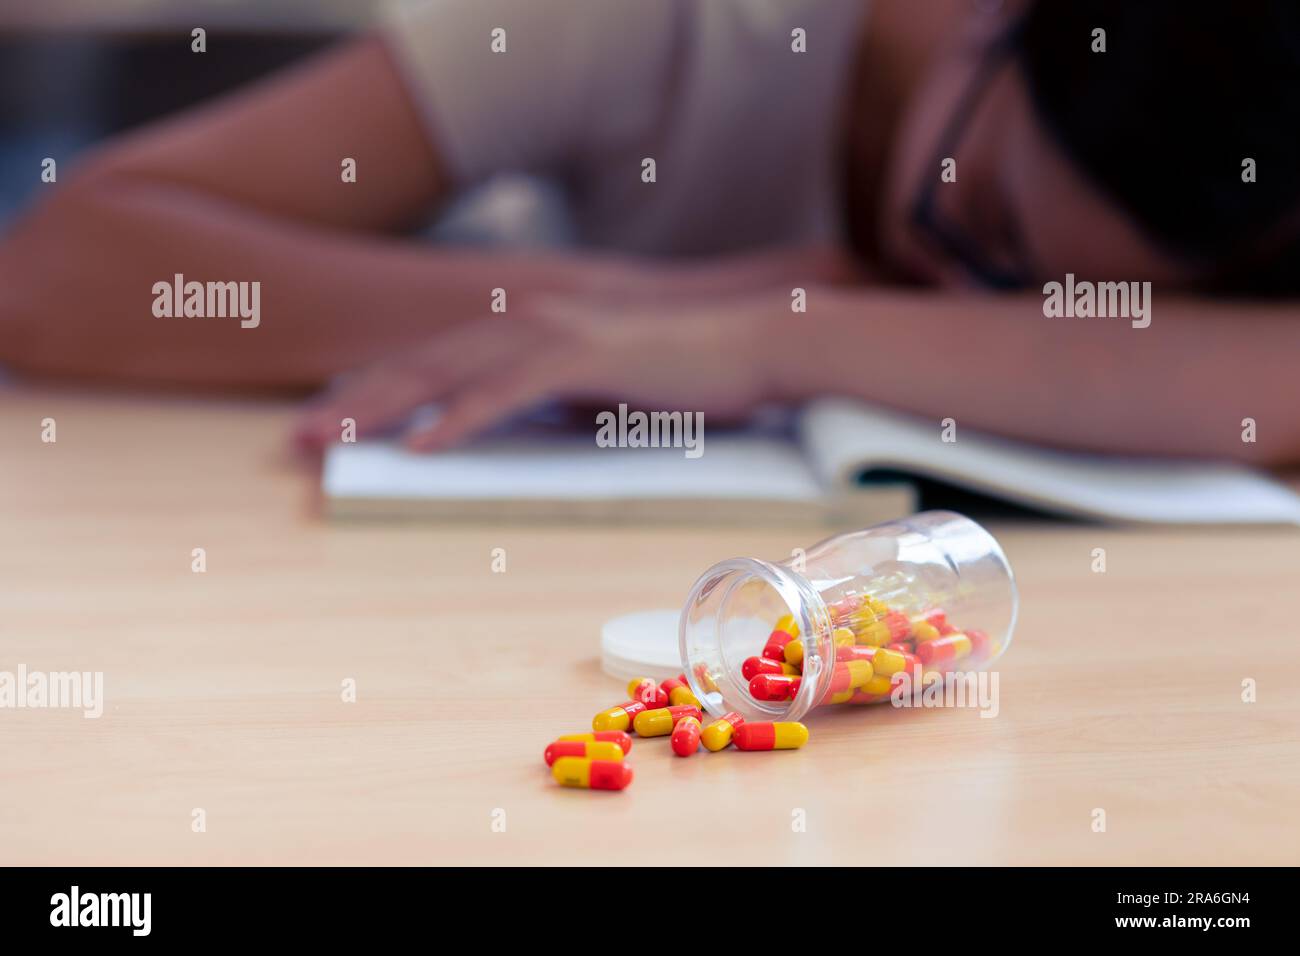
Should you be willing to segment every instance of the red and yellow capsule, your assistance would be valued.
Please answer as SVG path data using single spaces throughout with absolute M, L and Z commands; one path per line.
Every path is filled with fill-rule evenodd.
M 879 648 L 863 645 L 836 647 L 836 662 L 844 662 L 854 660 L 871 661 Z
M 677 722 L 673 728 L 670 740 L 671 748 L 677 756 L 686 757 L 693 755 L 698 751 L 701 739 L 702 727 L 700 719 L 693 716 L 686 716 Z
M 720 690 L 713 677 L 704 663 L 695 665 L 694 671 L 698 684 L 702 686 L 709 692 L 716 693 Z
M 875 647 L 882 647 L 891 641 L 890 631 L 887 625 L 882 621 L 874 621 L 861 628 L 857 633 L 857 643 Z
M 701 741 L 706 749 L 713 753 L 726 748 L 732 740 L 735 729 L 746 722 L 738 712 L 729 712 L 722 717 L 714 721 L 702 730 Z
M 912 637 L 919 643 L 937 639 L 942 636 L 938 626 L 927 621 L 917 621 L 913 623 L 912 632 Z
M 592 720 L 593 731 L 626 731 L 632 726 L 635 718 L 648 709 L 645 704 L 639 701 L 629 700 L 620 705 L 598 713 Z
M 772 631 L 761 653 L 762 657 L 779 661 L 785 661 L 784 648 L 795 639 L 794 634 L 778 629 Z
M 622 760 L 603 760 L 581 757 L 565 756 L 557 759 L 552 768 L 553 777 L 558 784 L 567 787 L 606 790 L 622 790 L 630 784 L 633 778 L 633 769 Z
M 986 632 L 976 629 L 969 629 L 964 632 L 970 641 L 971 645 L 970 656 L 974 659 L 983 661 L 989 658 L 992 647 L 992 640 Z
M 912 624 L 907 616 L 897 611 L 889 611 L 879 618 L 865 625 L 859 632 L 858 642 L 874 646 L 883 646 L 905 640 L 911 633 Z
M 625 754 L 629 752 L 632 746 L 632 737 L 625 731 L 607 730 L 590 733 L 584 733 L 564 735 L 557 738 L 557 742 L 591 742 L 595 741 L 616 743 Z
M 869 660 L 854 659 L 849 661 L 836 663 L 836 670 L 843 668 L 847 670 L 849 679 L 849 687 L 855 689 L 863 687 L 872 678 L 874 671 L 872 664 Z
M 954 661 L 965 657 L 971 653 L 972 643 L 969 637 L 960 631 L 919 645 L 917 655 L 923 664 L 930 665 Z
M 670 734 L 678 721 L 688 716 L 692 716 L 698 720 L 702 717 L 701 711 L 696 707 L 689 705 L 675 705 L 665 708 L 645 711 L 637 715 L 634 721 L 634 729 L 639 736 L 646 737 L 664 736 Z
M 940 631 L 948 625 L 946 613 L 942 608 L 934 608 L 915 616 L 911 619 L 914 633 L 917 625 L 921 623 L 925 623 Z
M 799 626 L 793 614 L 787 613 L 779 618 L 774 626 L 774 630 L 781 631 L 789 634 L 793 637 L 798 637 L 800 633 Z
M 854 596 L 848 596 L 828 606 L 832 620 L 836 622 L 850 620 L 862 606 L 861 598 Z
M 563 757 L 584 757 L 596 760 L 622 760 L 625 753 L 617 743 L 596 741 L 555 741 L 547 746 L 544 752 L 544 760 L 548 766 L 553 765 L 556 760 Z
M 677 677 L 666 680 L 660 684 L 660 689 L 668 696 L 668 702 L 659 706 L 674 706 L 689 705 L 698 708 L 702 705 L 690 689 L 685 675 L 681 674 Z
M 905 640 L 911 633 L 911 621 L 906 615 L 898 611 L 890 611 L 883 617 L 883 621 L 890 631 L 891 642 L 897 642 Z
M 781 701 L 793 699 L 798 692 L 801 682 L 801 678 L 787 675 L 771 674 L 758 674 L 749 683 L 749 692 L 755 699 L 767 701 Z
M 634 678 L 629 684 L 627 689 L 629 698 L 643 703 L 649 708 L 656 708 L 668 705 L 668 695 L 652 677 Z
M 800 748 L 808 741 L 808 731 L 803 724 L 796 722 L 747 722 L 734 729 L 733 741 L 737 749 L 744 751 L 758 751 Z
M 906 651 L 887 648 L 879 648 L 872 661 L 873 670 L 877 674 L 888 676 L 917 666 L 917 657 Z
M 742 674 L 745 680 L 750 680 L 755 676 L 762 673 L 779 674 L 798 674 L 798 670 L 793 665 L 780 661 L 755 656 L 746 659 L 742 664 Z

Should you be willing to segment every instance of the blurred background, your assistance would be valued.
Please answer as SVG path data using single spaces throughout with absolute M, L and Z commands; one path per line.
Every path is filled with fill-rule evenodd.
M 46 156 L 70 157 L 117 132 L 184 109 L 280 69 L 378 21 L 391 0 L 0 0 L 0 232 L 42 185 L 32 173 Z M 488 189 L 460 198 L 430 231 L 432 237 L 471 243 L 480 237 L 500 243 L 505 235 L 529 244 L 533 238 L 552 246 L 565 243 L 569 234 L 559 200 L 537 184 L 517 181 L 493 182 Z M 1020 513 L 1019 508 L 928 477 L 876 469 L 863 478 L 887 484 L 908 480 L 916 487 L 922 507 L 944 506 L 980 513 Z M 207 57 L 201 69 L 193 69 L 188 34 L 197 26 L 220 38 L 221 55 Z
M 112 133 L 174 111 L 258 77 L 325 46 L 339 36 L 373 21 L 385 4 L 378 0 L 179 0 L 0 0 L 0 221 L 8 221 L 39 184 L 29 173 L 46 155 L 68 155 Z M 176 43 L 177 30 L 220 29 L 229 55 L 212 58 L 205 70 L 179 69 L 190 48 Z

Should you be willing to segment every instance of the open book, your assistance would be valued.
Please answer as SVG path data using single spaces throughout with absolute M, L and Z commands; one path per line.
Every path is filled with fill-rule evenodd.
M 327 455 L 322 484 L 330 515 L 342 517 L 575 520 L 731 523 L 764 523 L 819 520 L 863 526 L 912 512 L 916 504 L 914 489 L 898 473 L 929 478 L 1030 507 L 1071 516 L 1130 522 L 1215 523 L 1300 523 L 1300 498 L 1285 486 L 1241 466 L 1065 453 L 983 435 L 959 426 L 955 441 L 943 441 L 940 424 L 837 398 L 809 403 L 787 428 L 744 431 L 707 430 L 699 457 L 688 457 L 681 448 L 598 447 L 595 425 L 580 432 L 531 427 L 436 455 L 416 455 L 386 441 L 335 445 Z

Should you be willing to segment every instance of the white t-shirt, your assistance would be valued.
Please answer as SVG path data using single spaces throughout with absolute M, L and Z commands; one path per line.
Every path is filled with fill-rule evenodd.
M 476 185 L 498 174 L 526 173 L 552 177 L 565 187 L 580 242 L 616 251 L 654 255 L 718 254 L 770 245 L 833 239 L 837 231 L 836 127 L 867 0 L 433 0 L 397 7 L 384 30 L 433 138 L 460 186 Z M 655 159 L 655 183 L 643 182 L 643 159 Z M 806 52 L 795 52 L 797 28 L 806 32 Z

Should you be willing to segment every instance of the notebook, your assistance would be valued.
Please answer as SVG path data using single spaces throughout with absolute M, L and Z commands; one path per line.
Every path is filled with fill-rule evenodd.
M 841 399 L 816 400 L 780 426 L 735 431 L 707 428 L 699 457 L 687 457 L 681 448 L 597 447 L 594 426 L 579 430 L 532 426 L 486 438 L 467 447 L 431 455 L 413 454 L 391 441 L 339 443 L 326 456 L 322 485 L 328 514 L 335 517 L 726 523 L 763 524 L 814 520 L 865 525 L 910 513 L 916 506 L 915 489 L 899 475 L 916 475 L 1055 514 L 1128 523 L 1300 524 L 1300 498 L 1283 484 L 1239 465 L 1068 453 L 999 438 L 958 426 L 955 441 L 944 441 L 940 423 Z

